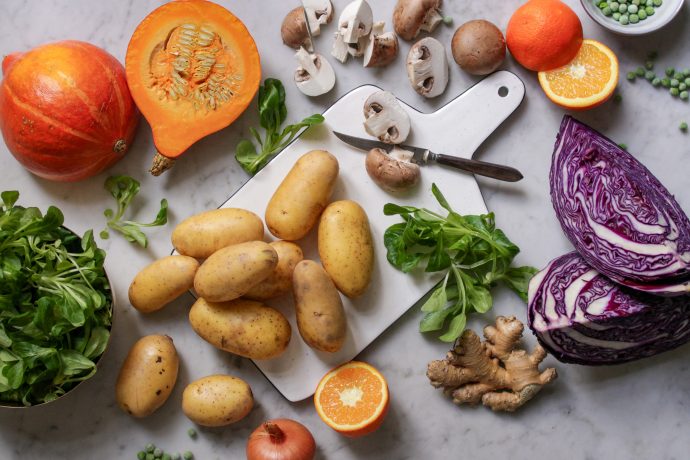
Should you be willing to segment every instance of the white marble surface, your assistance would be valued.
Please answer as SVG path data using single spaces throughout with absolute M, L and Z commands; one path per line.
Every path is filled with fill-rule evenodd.
M 254 106 L 235 125 L 195 144 L 172 171 L 156 179 L 145 173 L 153 148 L 149 126 L 142 122 L 134 147 L 125 159 L 108 172 L 129 174 L 142 181 L 142 196 L 133 208 L 143 220 L 156 213 L 159 198 L 167 197 L 171 204 L 171 223 L 150 233 L 150 249 L 140 250 L 116 236 L 100 243 L 108 252 L 107 266 L 118 297 L 113 340 L 98 374 L 76 392 L 52 404 L 26 410 L 0 410 L 0 459 L 135 458 L 135 452 L 151 441 L 169 450 L 192 450 L 198 459 L 243 458 L 247 434 L 267 417 L 292 417 L 307 425 L 317 438 L 319 458 L 338 459 L 380 458 L 393 459 L 503 458 L 526 459 L 679 459 L 689 457 L 690 384 L 689 346 L 653 358 L 617 367 L 590 368 L 546 362 L 557 367 L 561 378 L 516 415 L 495 414 L 484 408 L 458 408 L 429 385 L 424 374 L 427 361 L 444 356 L 447 346 L 416 332 L 420 313 L 412 309 L 359 356 L 378 367 L 387 376 L 392 396 L 391 411 L 379 432 L 353 441 L 339 436 L 320 421 L 309 400 L 294 405 L 283 399 L 250 362 L 213 349 L 194 334 L 184 318 L 192 297 L 184 297 L 158 314 L 140 316 L 125 302 L 127 286 L 138 269 L 170 251 L 169 235 L 174 224 L 194 212 L 217 207 L 248 178 L 232 158 L 234 147 L 250 125 L 257 125 Z M 563 236 L 550 206 L 547 177 L 553 142 L 563 111 L 547 101 L 538 87 L 535 76 L 508 60 L 504 67 L 520 75 L 528 89 L 523 105 L 476 153 L 480 159 L 514 165 L 526 175 L 524 181 L 511 185 L 479 180 L 488 208 L 496 212 L 499 226 L 524 250 L 517 261 L 540 266 L 571 247 Z M 643 83 L 630 84 L 621 78 L 622 104 L 609 103 L 578 117 L 627 145 L 677 197 L 684 209 L 690 210 L 687 163 L 690 159 L 690 138 L 676 128 L 682 119 L 690 120 L 690 107 Z M 3 0 L 0 4 L 0 55 L 60 39 L 81 39 L 99 45 L 123 61 L 129 37 L 139 21 L 161 1 Z M 183 360 L 178 384 L 167 405 L 145 420 L 133 420 L 118 409 L 113 396 L 114 379 L 128 348 L 140 335 L 162 332 L 172 335 Z M 20 189 L 22 204 L 46 207 L 52 203 L 64 210 L 69 226 L 78 231 L 103 228 L 102 210 L 112 202 L 101 186 L 108 173 L 76 184 L 52 183 L 32 176 L 18 165 L 4 145 L 0 145 L 0 190 Z M 180 411 L 181 392 L 188 381 L 213 373 L 231 373 L 250 382 L 257 405 L 247 419 L 223 429 L 199 429 L 199 438 L 192 442 L 185 433 L 192 424 Z M 363 83 L 377 83 L 426 113 L 441 106 L 471 85 L 474 80 L 452 65 L 451 82 L 444 96 L 427 102 L 412 91 L 406 81 L 401 57 L 389 69 L 363 70 L 357 62 L 333 63 L 340 80 L 332 94 L 310 101 L 287 84 L 290 121 L 324 109 L 336 98 Z M 659 67 L 674 65 L 690 66 L 690 9 L 688 5 L 668 28 L 650 36 L 628 39 L 609 34 L 594 24 L 575 1 L 567 0 L 582 18 L 586 36 L 605 41 L 619 55 L 623 72 L 640 64 L 649 50 L 660 50 Z M 221 2 L 243 20 L 257 41 L 262 58 L 263 74 L 290 81 L 293 69 L 292 52 L 280 43 L 279 24 L 294 2 L 225 0 Z M 458 24 L 473 18 L 487 18 L 503 28 L 519 1 L 447 0 L 445 10 Z M 499 290 L 493 314 L 514 314 L 524 319 L 524 305 L 510 293 Z M 371 1 L 375 16 L 390 22 L 393 0 Z M 434 34 L 447 43 L 454 29 L 446 27 Z M 319 38 L 317 44 L 326 55 L 331 43 L 327 36 Z M 484 317 L 470 323 L 476 328 L 484 324 Z M 337 11 L 347 2 L 335 0 Z M 402 43 L 403 54 L 410 45 Z

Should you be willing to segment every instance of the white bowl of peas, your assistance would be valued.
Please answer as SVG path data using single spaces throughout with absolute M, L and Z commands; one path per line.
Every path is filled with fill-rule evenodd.
M 590 17 L 600 25 L 614 32 L 624 35 L 642 35 L 658 30 L 667 24 L 676 16 L 683 6 L 684 0 L 581 0 L 582 6 Z

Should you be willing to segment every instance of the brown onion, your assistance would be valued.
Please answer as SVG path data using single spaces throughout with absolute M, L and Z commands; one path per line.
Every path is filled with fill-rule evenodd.
M 250 435 L 246 448 L 247 460 L 312 460 L 315 455 L 316 445 L 313 436 L 305 426 L 291 419 L 277 419 L 264 422 Z

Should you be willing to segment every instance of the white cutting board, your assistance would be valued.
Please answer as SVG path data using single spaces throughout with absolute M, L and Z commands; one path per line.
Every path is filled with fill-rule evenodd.
M 337 157 L 341 169 L 331 200 L 349 199 L 356 201 L 365 209 L 370 222 L 375 248 L 375 262 L 371 284 L 364 295 L 354 301 L 342 296 L 348 320 L 348 334 L 342 350 L 333 354 L 313 350 L 302 341 L 296 325 L 293 302 L 290 296 L 265 302 L 284 313 L 292 325 L 292 337 L 287 350 L 280 357 L 263 361 L 254 361 L 261 371 L 289 401 L 299 401 L 311 396 L 323 375 L 335 366 L 351 360 L 431 289 L 438 280 L 438 276 L 404 274 L 387 263 L 383 237 L 385 228 L 401 220 L 397 216 L 385 217 L 382 210 L 385 203 L 391 202 L 442 211 L 430 191 L 432 183 L 436 183 L 454 209 L 463 214 L 479 214 L 487 211 L 475 178 L 469 174 L 434 164 L 423 167 L 421 183 L 414 190 L 403 195 L 393 195 L 383 191 L 372 182 L 365 170 L 365 153 L 342 143 L 330 131 L 334 130 L 359 137 L 369 137 L 363 127 L 363 108 L 366 98 L 380 88 L 366 84 L 346 94 L 324 113 L 326 124 L 312 128 L 291 144 L 220 207 L 248 208 L 263 218 L 267 204 L 275 190 L 300 156 L 313 149 L 327 150 Z M 428 148 L 433 151 L 468 158 L 491 133 L 520 105 L 524 95 L 524 85 L 518 77 L 508 71 L 499 71 L 486 78 L 434 113 L 424 114 L 402 102 L 410 117 L 412 129 L 407 144 Z M 316 227 L 305 239 L 298 241 L 308 259 L 317 260 Z

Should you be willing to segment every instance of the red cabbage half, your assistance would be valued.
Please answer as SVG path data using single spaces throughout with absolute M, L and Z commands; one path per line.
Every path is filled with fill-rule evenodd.
M 552 202 L 558 218 L 565 233 L 582 257 L 594 268 L 614 281 L 638 290 L 664 295 L 675 295 L 690 292 L 690 221 L 671 194 L 639 161 L 598 132 L 569 116 L 564 116 L 558 136 L 552 162 L 550 181 Z
M 617 364 L 655 355 L 682 345 L 690 340 L 690 296 L 663 297 L 639 292 L 615 284 L 592 268 L 575 252 L 558 257 L 530 280 L 528 298 L 528 321 L 531 329 L 545 349 L 562 362 L 595 365 Z

